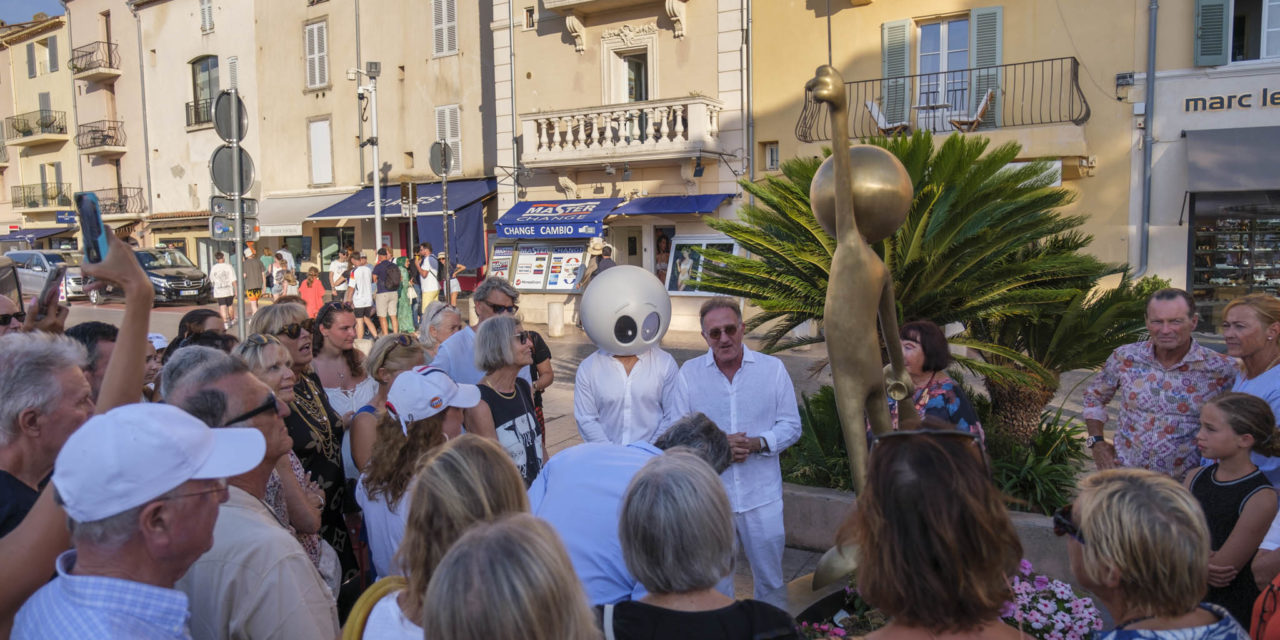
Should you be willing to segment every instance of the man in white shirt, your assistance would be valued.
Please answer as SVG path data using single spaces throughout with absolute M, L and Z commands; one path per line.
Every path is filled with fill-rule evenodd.
M 485 374 L 476 367 L 474 351 L 476 334 L 472 326 L 465 326 L 440 345 L 436 356 L 430 364 L 446 371 L 455 382 L 462 384 L 478 384 Z M 472 296 L 477 325 L 490 317 L 504 313 L 515 314 L 518 310 L 517 302 L 520 294 L 507 280 L 497 277 L 488 277 L 478 286 Z M 518 376 L 532 384 L 527 367 L 522 367 Z
M 350 255 L 347 250 L 343 249 L 338 252 L 337 257 L 333 260 L 329 266 L 329 271 L 330 283 L 333 293 L 333 299 L 340 302 L 345 300 L 348 287 L 348 281 L 346 276 L 349 266 L 348 262 Z
M 574 413 L 579 432 L 585 442 L 609 442 L 622 445 L 638 442 L 653 442 L 672 424 L 685 414 L 687 403 L 679 375 L 679 368 L 672 356 L 660 348 L 654 347 L 635 355 L 613 355 L 600 348 L 582 361 L 577 370 L 574 395 Z
M 679 371 L 689 397 L 689 410 L 704 413 L 727 433 L 735 462 L 721 475 L 733 509 L 738 538 L 753 573 L 754 598 L 779 606 L 786 604 L 781 563 L 785 540 L 782 498 L 782 482 L 778 455 L 801 437 L 801 428 L 793 384 L 780 359 L 752 351 L 742 344 L 745 330 L 738 305 L 732 298 L 717 297 L 707 300 L 700 309 L 701 331 L 710 351 L 685 363 Z M 721 592 L 733 597 L 732 574 L 717 586 Z
M 225 254 L 219 250 L 215 255 L 216 263 L 210 271 L 210 278 L 213 288 L 213 295 L 219 307 L 219 311 L 225 326 L 229 327 L 235 321 L 235 312 L 234 301 L 236 293 L 236 278 L 234 270 L 225 260 Z
M 363 337 L 366 327 L 371 336 L 376 339 L 378 332 L 372 321 L 374 310 L 373 275 L 372 270 L 367 263 L 367 258 L 361 252 L 352 253 L 352 263 L 355 267 L 350 278 L 350 286 L 352 290 L 351 300 L 356 320 L 356 332 L 358 337 Z

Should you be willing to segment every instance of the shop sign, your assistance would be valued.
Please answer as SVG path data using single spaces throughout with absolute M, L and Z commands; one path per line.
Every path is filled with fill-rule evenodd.
M 601 234 L 601 226 L 597 221 L 587 223 L 563 224 L 544 223 L 540 224 L 504 224 L 497 227 L 499 237 L 510 238 L 572 238 L 597 236 Z
M 59 211 L 55 213 L 55 220 L 57 224 L 76 224 L 76 213 L 73 211 Z
M 1184 103 L 1184 113 L 1223 111 L 1241 109 L 1250 109 L 1256 107 L 1280 107 L 1280 90 L 1271 90 L 1267 88 L 1262 88 L 1260 95 L 1255 103 L 1255 96 L 1253 92 L 1185 98 Z
M 515 268 L 515 274 L 511 281 L 517 289 L 542 289 L 545 281 L 550 252 L 550 247 L 543 245 L 521 245 Z
M 546 288 L 550 290 L 571 290 L 576 289 L 580 281 L 581 269 L 583 265 L 583 245 L 561 246 L 554 247 L 550 259 L 548 279 Z
M 503 279 L 510 279 L 510 272 L 511 262 L 514 251 L 514 246 L 507 245 L 495 247 L 489 263 L 488 272 L 491 276 Z

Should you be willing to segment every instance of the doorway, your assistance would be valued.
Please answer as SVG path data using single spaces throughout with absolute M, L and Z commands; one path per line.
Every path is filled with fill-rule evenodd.
M 610 227 L 609 243 L 613 248 L 613 258 L 618 265 L 630 265 L 643 267 L 643 252 L 642 248 L 643 228 L 638 226 L 630 226 L 626 227 Z

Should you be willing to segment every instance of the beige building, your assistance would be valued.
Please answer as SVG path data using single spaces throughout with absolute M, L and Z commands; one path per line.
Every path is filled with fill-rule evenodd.
M 259 166 L 263 195 L 260 244 L 271 250 L 286 246 L 305 263 L 327 267 L 340 247 L 350 244 L 370 255 L 379 245 L 387 245 L 395 256 L 407 254 L 412 244 L 427 238 L 436 252 L 442 251 L 441 180 L 430 168 L 429 157 L 433 142 L 447 142 L 455 152 L 449 178 L 449 208 L 457 212 L 451 247 L 454 259 L 473 269 L 484 261 L 484 220 L 494 209 L 492 172 L 495 161 L 492 115 L 494 102 L 493 69 L 486 57 L 492 51 L 488 4 L 458 0 L 366 2 L 355 0 L 331 0 L 315 2 L 256 2 L 255 22 L 276 26 L 260 32 L 258 43 L 259 134 L 266 152 Z M 418 225 L 412 229 L 400 203 L 400 182 L 417 184 Z M 382 187 L 382 238 L 375 238 L 374 171 Z
M 732 216 L 741 202 L 736 180 L 748 171 L 750 147 L 744 114 L 750 112 L 749 96 L 745 90 L 747 3 L 703 0 L 545 0 L 541 1 L 493 0 L 494 63 L 497 99 L 495 108 L 502 218 L 497 221 L 489 273 L 509 278 L 522 293 L 522 313 L 533 322 L 543 322 L 563 304 L 568 319 L 575 311 L 589 239 L 603 236 L 617 263 L 645 267 L 666 283 L 673 300 L 673 329 L 697 328 L 697 308 L 705 297 L 688 284 L 698 275 L 700 258 L 693 249 L 708 246 L 733 249 L 731 241 L 712 232 L 701 220 L 701 215 Z
M 73 82 L 76 129 L 75 144 L 79 151 L 78 172 L 81 190 L 94 192 L 98 196 L 104 220 L 119 233 L 134 233 L 148 209 L 147 132 L 143 106 L 143 79 L 141 71 L 138 21 L 124 0 L 68 0 L 66 4 L 70 47 L 66 54 Z
M 73 140 L 75 126 L 71 74 L 67 64 L 68 32 L 65 18 L 59 16 L 34 20 L 6 29 L 0 38 L 8 63 L 4 71 L 7 82 L 6 94 L 0 102 L 5 103 L 4 134 L 8 164 L 3 171 L 3 180 L 9 205 L 7 211 L 0 211 L 5 217 L 6 233 L 16 232 L 15 226 L 29 236 L 36 246 L 74 246 L 74 220 L 72 195 L 79 182 L 77 166 L 78 156 Z
M 182 250 L 207 271 L 217 246 L 209 237 L 210 196 L 219 195 L 213 187 L 208 167 L 212 153 L 224 143 L 213 129 L 212 103 L 220 92 L 238 82 L 249 115 L 261 113 L 257 94 L 256 35 L 253 0 L 133 0 L 131 7 L 138 19 L 144 101 L 141 109 L 145 120 L 146 161 L 150 177 L 146 197 L 149 213 L 142 228 L 142 242 L 148 246 L 162 245 Z M 251 118 L 242 145 L 253 160 L 261 159 L 262 131 L 260 119 Z M 245 195 L 257 198 L 261 191 L 261 172 L 256 185 Z

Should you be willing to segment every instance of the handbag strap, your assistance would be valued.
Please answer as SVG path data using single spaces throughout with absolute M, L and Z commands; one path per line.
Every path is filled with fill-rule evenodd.
M 616 640 L 613 623 L 614 604 L 605 604 L 603 611 L 603 627 L 605 640 Z

